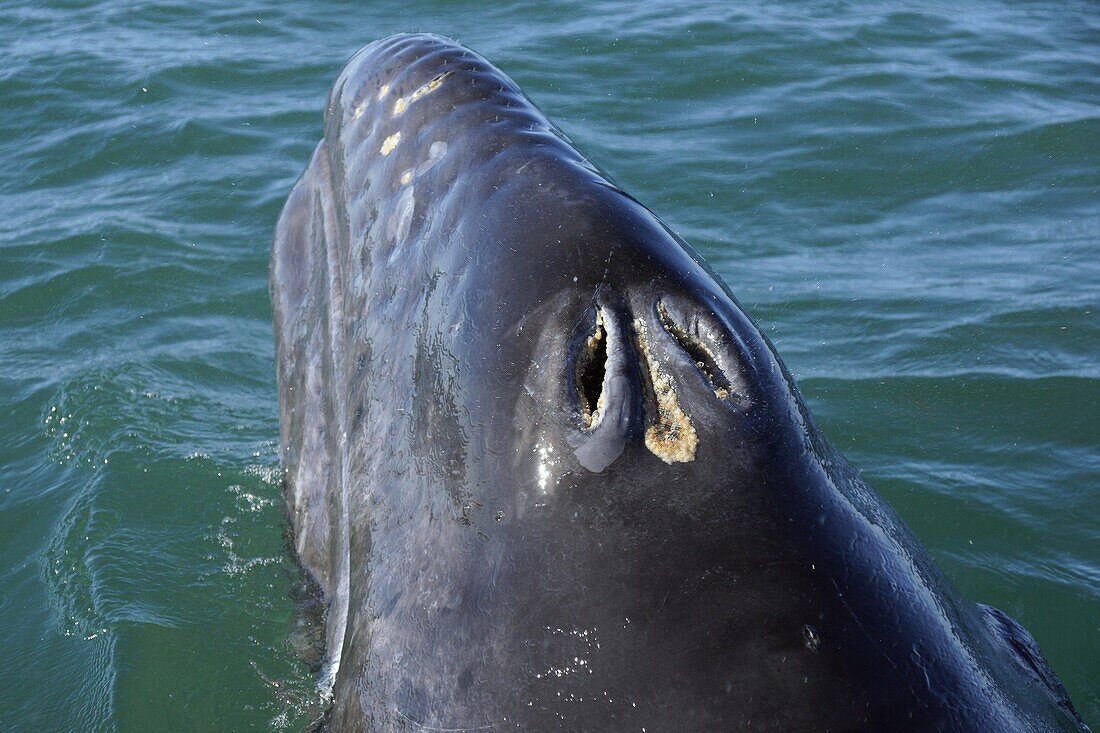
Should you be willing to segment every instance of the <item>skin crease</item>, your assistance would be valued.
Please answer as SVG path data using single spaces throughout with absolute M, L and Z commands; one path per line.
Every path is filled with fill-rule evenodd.
M 471 51 L 435 35 L 400 35 L 367 45 L 343 69 L 327 104 L 324 138 L 287 202 L 275 234 L 271 269 L 285 484 L 296 552 L 326 598 L 326 664 L 319 683 L 332 697 L 324 728 L 338 731 L 563 730 L 1045 731 L 1085 729 L 1029 634 L 1003 614 L 960 598 L 896 516 L 820 436 L 773 348 L 715 275 L 684 242 L 583 158 L 506 76 Z

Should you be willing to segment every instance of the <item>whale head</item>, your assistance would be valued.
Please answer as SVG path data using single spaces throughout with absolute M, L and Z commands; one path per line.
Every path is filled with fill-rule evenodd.
M 278 357 L 282 448 L 295 550 L 328 599 L 326 679 L 334 729 L 564 730 L 1037 730 L 1075 729 L 1079 721 L 1031 638 L 1008 618 L 961 599 L 899 519 L 822 438 L 774 349 L 723 282 L 685 242 L 587 160 L 506 76 L 474 52 L 434 35 L 403 35 L 372 43 L 349 61 L 328 99 L 323 140 L 283 211 L 274 242 L 271 276 Z

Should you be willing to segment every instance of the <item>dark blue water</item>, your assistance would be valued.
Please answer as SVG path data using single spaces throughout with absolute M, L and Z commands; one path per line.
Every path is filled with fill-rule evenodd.
M 87 2 L 0 4 L 0 428 L 0 728 L 7 730 L 294 730 L 318 709 L 308 666 L 298 655 L 297 568 L 285 549 L 277 472 L 277 425 L 266 271 L 270 235 L 281 204 L 319 137 L 325 93 L 343 63 L 359 46 L 394 31 L 427 30 L 453 36 L 494 60 L 590 157 L 702 251 L 766 330 L 798 380 L 825 432 L 895 506 L 965 595 L 1007 610 L 1034 633 L 1087 720 L 1100 727 L 1100 16 L 1095 3 L 929 5 L 921 11 L 885 3 L 764 4 L 585 2 L 484 7 L 478 2 L 270 3 L 243 0 L 234 4 Z

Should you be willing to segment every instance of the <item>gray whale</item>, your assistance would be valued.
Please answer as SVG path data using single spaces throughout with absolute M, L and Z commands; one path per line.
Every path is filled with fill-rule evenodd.
M 326 662 L 319 682 L 332 700 L 323 726 L 340 731 L 675 731 L 728 729 L 802 731 L 1036 731 L 1085 729 L 1031 636 L 1003 613 L 961 599 L 900 520 L 821 437 L 774 349 L 725 286 L 690 247 L 585 159 L 504 74 L 473 52 L 436 35 L 401 35 L 371 43 L 350 60 L 330 93 L 322 141 L 286 203 L 275 232 L 271 270 L 285 490 L 296 553 L 326 598 Z

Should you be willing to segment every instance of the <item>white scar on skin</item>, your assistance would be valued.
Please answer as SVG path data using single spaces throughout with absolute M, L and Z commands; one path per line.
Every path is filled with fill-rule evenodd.
M 440 141 L 436 141 L 430 146 L 429 151 L 428 158 L 422 162 L 415 168 L 409 168 L 403 171 L 399 177 L 399 186 L 406 186 L 413 182 L 413 180 L 429 170 L 437 164 L 446 153 L 447 146 L 446 142 Z
M 412 94 L 410 101 L 415 101 L 439 88 L 442 83 L 453 72 L 445 72 L 422 86 Z
M 398 131 L 384 140 L 380 149 L 380 153 L 384 156 L 386 156 L 394 150 L 400 141 L 401 136 L 401 132 Z
M 428 159 L 424 161 L 417 167 L 415 175 L 419 176 L 426 172 L 440 162 L 447 152 L 447 143 L 444 141 L 434 141 L 431 145 L 429 150 Z
M 403 245 L 409 233 L 415 209 L 415 187 L 411 186 L 403 191 L 390 220 L 389 233 L 394 242 L 394 248 L 389 259 L 390 262 L 394 262 L 403 250 Z
M 377 99 L 380 100 L 384 99 L 388 95 L 389 89 L 389 84 L 383 84 L 379 90 L 377 95 Z
M 396 116 L 403 114 L 410 104 L 416 101 L 426 95 L 436 90 L 452 72 L 447 72 L 440 75 L 423 85 L 412 93 L 408 99 L 402 97 L 397 99 L 394 105 L 393 115 Z

